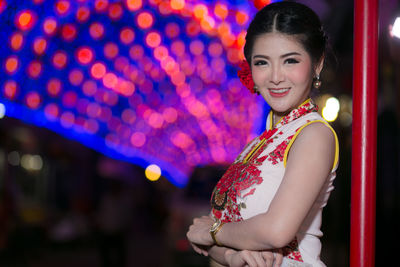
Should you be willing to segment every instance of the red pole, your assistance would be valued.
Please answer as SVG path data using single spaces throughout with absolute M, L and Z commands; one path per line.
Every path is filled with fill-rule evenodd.
M 355 0 L 354 11 L 354 46 L 353 89 L 352 162 L 351 219 L 350 254 L 350 267 L 371 267 L 375 265 L 375 227 L 376 175 L 377 101 L 378 28 L 378 0 Z

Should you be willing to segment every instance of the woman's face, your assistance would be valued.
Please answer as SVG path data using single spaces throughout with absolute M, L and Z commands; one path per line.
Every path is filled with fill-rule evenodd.
M 308 53 L 298 41 L 293 37 L 279 33 L 268 33 L 258 36 L 254 43 L 251 58 L 251 67 L 253 80 L 260 93 L 278 116 L 282 116 L 296 108 L 309 97 L 311 86 L 315 73 L 319 74 L 322 68 L 322 61 L 314 72 L 312 65 L 312 59 Z

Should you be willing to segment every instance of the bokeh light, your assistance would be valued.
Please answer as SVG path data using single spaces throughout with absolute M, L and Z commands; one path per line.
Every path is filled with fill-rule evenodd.
M 159 170 L 150 169 L 160 177 L 162 168 L 162 175 L 178 186 L 184 186 L 194 167 L 213 163 L 224 164 L 231 162 L 247 142 L 264 128 L 264 115 L 269 111 L 262 100 L 250 94 L 237 77 L 238 64 L 243 58 L 242 49 L 245 41 L 246 27 L 259 6 L 270 1 L 242 1 L 240 5 L 231 1 L 172 0 L 168 1 L 152 0 L 148 1 L 134 0 L 113 1 L 107 0 L 83 1 L 58 0 L 0 1 L 0 25 L 13 25 L 4 29 L 5 45 L 0 53 L 0 64 L 4 78 L 0 82 L 0 101 L 5 107 L 6 115 L 48 128 L 68 138 L 72 138 L 111 157 L 131 162 L 146 168 L 150 165 L 158 166 Z M 25 156 L 24 162 L 32 161 L 35 155 Z
M 338 116 L 338 113 L 340 109 L 340 103 L 338 99 L 334 97 L 329 97 L 326 101 L 325 105 L 322 110 L 322 115 L 326 121 L 327 120 L 329 122 L 335 121 Z
M 160 167 L 154 164 L 150 165 L 145 169 L 145 175 L 148 180 L 152 181 L 156 181 L 160 178 L 161 174 L 161 170 Z
M 0 119 L 1 119 L 5 116 L 6 110 L 6 108 L 4 104 L 0 103 Z

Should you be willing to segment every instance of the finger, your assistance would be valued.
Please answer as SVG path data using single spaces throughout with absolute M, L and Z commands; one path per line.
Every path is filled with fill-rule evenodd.
M 257 251 L 253 251 L 252 254 L 257 265 L 255 266 L 260 267 L 272 267 L 272 264 L 271 266 L 267 265 L 267 264 L 264 258 L 263 257 L 262 253 Z
M 195 252 L 199 253 L 200 254 L 201 254 L 201 250 L 195 245 L 192 243 L 190 243 Z
M 273 252 L 271 251 L 263 251 L 262 253 L 262 257 L 264 258 L 266 266 L 268 267 L 272 267 L 273 266 L 274 256 Z
M 199 254 L 206 256 L 208 256 L 208 252 L 205 247 L 200 246 L 192 243 L 190 243 L 193 248 L 195 251 L 196 252 Z
M 248 265 L 251 267 L 257 267 L 257 263 L 256 261 L 251 254 L 250 251 L 244 250 L 240 252 L 240 254 L 242 258 L 247 264 Z
M 274 263 L 274 267 L 280 267 L 282 265 L 283 259 L 283 251 L 282 249 L 278 249 L 276 253 L 275 254 Z

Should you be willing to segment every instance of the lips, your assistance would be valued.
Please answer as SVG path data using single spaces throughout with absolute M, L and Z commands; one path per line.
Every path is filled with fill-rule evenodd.
M 290 91 L 290 87 L 288 88 L 268 88 L 269 94 L 273 97 L 282 97 L 286 96 L 289 92 Z

